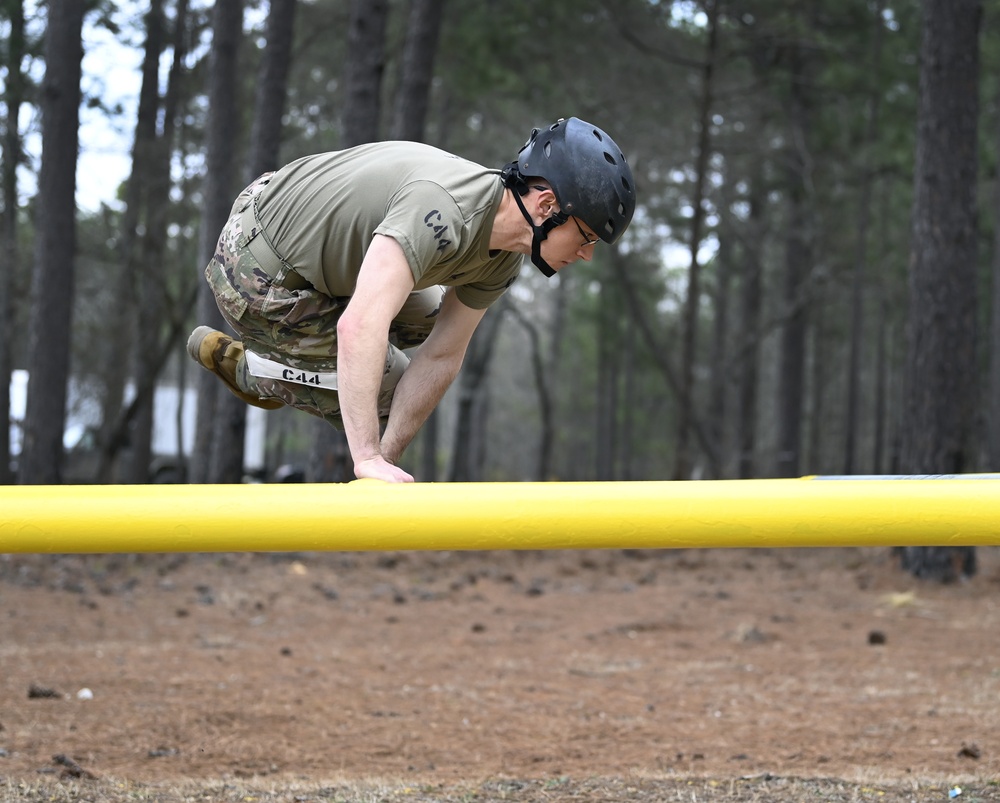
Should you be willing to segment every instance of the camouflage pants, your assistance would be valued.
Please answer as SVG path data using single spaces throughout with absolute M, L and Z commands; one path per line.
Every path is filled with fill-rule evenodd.
M 271 276 L 244 241 L 241 218 L 269 181 L 270 172 L 253 181 L 237 198 L 205 275 L 223 315 L 241 339 L 245 350 L 292 369 L 329 375 L 337 370 L 337 323 L 351 297 L 330 297 L 310 286 L 300 287 L 305 283 L 284 264 Z M 410 360 L 402 351 L 419 345 L 429 336 L 441 303 L 443 288 L 434 287 L 412 293 L 391 324 L 378 410 L 383 425 L 387 419 L 395 387 Z M 335 390 L 253 375 L 244 356 L 237 367 L 237 380 L 243 391 L 276 400 L 323 418 L 342 430 L 339 399 Z

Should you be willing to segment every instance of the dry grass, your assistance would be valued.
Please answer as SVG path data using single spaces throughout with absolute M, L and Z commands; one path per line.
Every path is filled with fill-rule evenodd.
M 529 780 L 491 780 L 476 784 L 411 784 L 371 781 L 345 781 L 326 784 L 286 781 L 183 782 L 158 785 L 143 785 L 109 779 L 82 781 L 44 777 L 30 782 L 0 779 L 0 800 L 25 802 L 30 803 L 286 803 L 568 803 L 616 801 L 622 803 L 701 803 L 803 803 L 808 800 L 829 803 L 860 803 L 867 800 L 882 803 L 935 803 L 950 800 L 948 786 L 917 782 L 890 785 L 850 782 L 834 779 L 802 779 L 764 775 L 734 779 L 608 778 Z M 1000 780 L 964 784 L 953 798 L 958 803 L 983 803 L 1000 800 Z

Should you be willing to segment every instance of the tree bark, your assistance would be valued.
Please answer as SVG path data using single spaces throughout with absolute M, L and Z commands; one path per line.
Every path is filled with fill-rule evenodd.
M 199 274 L 213 257 L 218 237 L 227 219 L 234 197 L 235 173 L 234 123 L 239 117 L 237 67 L 238 51 L 242 32 L 243 0 L 219 0 L 213 8 L 212 23 L 213 38 L 209 64 L 208 93 L 209 110 L 206 137 L 206 172 L 202 188 L 203 201 L 198 252 Z M 203 370 L 200 374 L 195 446 L 190 475 L 193 482 L 240 482 L 242 475 L 243 411 L 237 398 L 224 390 L 217 377 Z M 200 321 L 220 330 L 225 328 L 222 316 L 207 285 L 202 282 L 198 306 Z
M 180 126 L 179 112 L 183 88 L 184 62 L 187 52 L 188 0 L 178 0 L 172 37 L 173 57 L 163 104 L 163 127 L 154 140 L 148 185 L 145 202 L 146 221 L 139 262 L 144 272 L 144 280 L 138 283 L 136 294 L 140 318 L 142 322 L 132 355 L 133 377 L 136 387 L 136 399 L 146 399 L 132 426 L 133 439 L 136 444 L 150 444 L 152 439 L 154 387 L 166 361 L 154 359 L 153 354 L 167 354 L 183 332 L 181 325 L 192 305 L 185 300 L 189 293 L 197 293 L 196 284 L 182 290 L 177 298 L 172 298 L 166 281 L 167 269 L 164 258 L 167 239 L 171 156 Z M 151 450 L 145 447 L 134 452 L 133 472 L 138 475 L 140 468 L 136 461 L 143 460 L 143 476 L 147 476 Z M 169 315 L 169 328 L 164 336 L 161 331 L 165 315 Z M 179 414 L 178 438 L 183 438 L 181 427 L 183 416 Z M 183 448 L 177 448 L 177 454 L 183 463 Z M 183 389 L 179 383 L 178 392 L 183 400 Z
M 503 319 L 506 305 L 506 296 L 487 313 L 471 340 L 458 382 L 458 402 L 453 457 L 448 479 L 452 482 L 469 482 L 481 480 L 477 468 L 481 466 L 484 453 L 485 434 L 482 427 L 476 425 L 483 420 L 481 413 L 486 401 L 485 386 L 488 370 Z
M 691 451 L 691 433 L 694 401 L 695 367 L 701 296 L 701 268 L 699 254 L 703 234 L 705 215 L 704 197 L 710 151 L 710 120 L 713 102 L 715 62 L 717 57 L 718 25 L 718 3 L 714 0 L 705 0 L 708 30 L 701 84 L 701 96 L 699 106 L 699 133 L 696 161 L 696 173 L 689 247 L 690 257 L 688 288 L 684 311 L 677 434 L 674 473 L 674 479 L 689 479 L 693 468 L 693 457 Z
M 246 179 L 248 183 L 263 173 L 275 169 L 279 166 L 282 125 L 288 90 L 288 76 L 292 58 L 294 24 L 297 0 L 271 0 L 267 22 L 266 43 L 258 77 L 254 119 L 251 132 L 250 149 Z
M 352 0 L 348 34 L 348 56 L 345 75 L 344 147 L 375 141 L 379 140 L 379 125 L 381 110 L 381 93 L 385 64 L 385 38 L 389 9 L 388 0 Z
M 600 285 L 600 295 L 597 314 L 597 374 L 594 431 L 595 435 L 594 476 L 597 481 L 613 481 L 616 477 L 617 447 L 617 426 L 619 393 L 620 339 L 620 305 L 613 277 L 607 277 Z
M 553 289 L 551 323 L 548 334 L 549 345 L 545 360 L 553 394 L 553 415 L 551 436 L 543 436 L 539 456 L 539 478 L 544 481 L 557 478 L 560 474 L 556 462 L 555 446 L 557 437 L 557 429 L 559 417 L 555 414 L 555 394 L 563 377 L 560 373 L 571 292 L 571 276 L 567 273 L 558 277 L 558 285 Z M 619 252 L 615 250 L 616 258 Z
M 38 183 L 35 257 L 28 349 L 30 372 L 20 479 L 22 484 L 52 484 L 60 482 L 70 356 L 70 342 L 76 239 L 75 200 L 82 55 L 82 27 L 86 6 L 84 0 L 50 0 L 45 38 L 45 73 L 41 95 L 42 123 L 42 157 Z
M 17 169 L 22 160 L 22 146 L 18 119 L 25 97 L 25 78 L 23 68 L 25 53 L 25 21 L 23 0 L 7 0 L 5 6 L 10 27 L 7 48 L 5 93 L 6 121 L 0 165 L 0 181 L 2 185 L 3 216 L 0 226 L 0 248 L 5 257 L 0 262 L 0 284 L 8 290 L 0 295 L 0 484 L 10 484 L 15 480 L 10 470 L 11 454 L 10 428 L 5 422 L 9 422 L 11 413 L 10 384 L 14 364 L 12 347 L 14 328 L 13 288 L 18 285 L 21 263 L 19 241 L 18 210 L 19 210 Z
M 877 142 L 881 89 L 873 88 L 867 102 L 865 133 L 860 156 L 860 195 L 857 211 L 857 238 L 854 268 L 852 274 L 851 316 L 845 424 L 845 447 L 843 473 L 849 475 L 855 473 L 857 462 L 856 453 L 859 429 L 861 382 L 861 355 L 864 337 L 864 282 L 867 265 L 868 237 L 868 224 L 871 217 L 873 177 L 871 167 L 871 153 Z M 884 0 L 879 0 L 874 11 L 873 21 L 874 31 L 871 60 L 871 69 L 876 77 L 879 73 L 885 23 L 883 18 Z
M 734 248 L 731 239 L 721 228 L 717 235 L 719 243 L 717 256 L 714 261 L 715 281 L 713 296 L 714 308 L 712 317 L 713 327 L 710 366 L 710 393 L 707 408 L 707 427 L 717 448 L 719 473 L 712 475 L 717 479 L 724 476 L 730 463 L 731 443 L 728 437 L 729 429 L 726 425 L 726 402 L 731 386 L 730 374 L 725 368 L 729 362 L 730 316 Z
M 993 255 L 991 269 L 992 289 L 990 311 L 989 355 L 989 377 L 987 399 L 987 415 L 988 423 L 987 450 L 988 464 L 995 468 L 1000 466 L 1000 176 L 995 181 Z M 993 133 L 996 148 L 1000 153 L 1000 122 Z M 994 100 L 994 106 L 1000 110 L 1000 88 Z
M 430 99 L 430 91 L 434 70 L 434 64 L 444 8 L 445 0 L 411 0 L 407 28 L 407 33 L 400 70 L 401 76 L 396 96 L 392 133 L 394 139 L 401 140 L 424 141 L 425 125 Z
M 735 241 L 733 251 L 735 278 L 739 286 L 739 294 L 736 303 L 740 334 L 739 345 L 725 362 L 734 373 L 734 407 L 732 440 L 735 450 L 735 474 L 740 480 L 756 477 L 758 382 L 761 337 L 763 329 L 761 318 L 763 274 L 761 250 L 766 235 L 765 214 L 767 209 L 763 162 L 758 160 L 746 180 L 747 188 L 745 197 L 748 213 L 745 227 L 739 225 L 727 209 L 723 218 L 727 231 L 724 236 Z
M 552 396 L 549 385 L 548 374 L 542 352 L 542 338 L 537 326 L 515 304 L 507 304 L 504 309 L 511 314 L 525 330 L 529 337 L 532 369 L 537 392 L 541 434 L 539 441 L 539 449 L 534 481 L 544 481 L 549 477 L 552 446 L 554 435 L 554 414 Z
M 810 172 L 807 138 L 809 127 L 809 110 L 804 88 L 805 72 L 802 53 L 796 52 L 791 55 L 793 63 L 789 107 L 791 144 L 786 155 L 788 165 L 786 174 L 788 205 L 784 271 L 783 302 L 787 316 L 781 335 L 781 352 L 779 370 L 777 476 L 794 477 L 800 474 L 805 386 L 807 319 L 806 277 L 812 261 L 812 217 L 809 198 Z
M 903 413 L 901 463 L 904 473 L 959 473 L 973 466 L 972 427 L 979 389 L 976 378 L 977 203 L 977 154 L 980 0 L 923 0 L 923 16 L 912 247 L 910 262 L 910 309 L 906 371 L 907 396 Z M 922 547 L 904 549 L 903 567 L 917 576 L 947 581 L 975 571 L 973 548 Z
M 157 135 L 157 118 L 159 106 L 159 61 L 165 45 L 165 23 L 162 0 L 152 0 L 146 15 L 146 38 L 138 109 L 133 144 L 131 173 L 126 185 L 124 210 L 121 227 L 118 291 L 114 308 L 108 313 L 112 323 L 106 358 L 104 412 L 99 438 L 100 456 L 97 480 L 109 482 L 122 439 L 114 437 L 123 401 L 129 363 L 130 351 L 148 352 L 146 345 L 157 338 L 156 320 L 137 316 L 137 291 L 145 284 L 158 281 L 158 277 L 149 275 L 150 267 L 140 256 L 143 238 L 140 232 L 145 223 L 148 189 L 151 183 Z M 131 466 L 121 474 L 133 483 L 147 483 L 151 451 L 149 435 L 144 438 L 136 431 L 131 438 Z M 147 419 L 152 420 L 152 404 L 150 400 Z

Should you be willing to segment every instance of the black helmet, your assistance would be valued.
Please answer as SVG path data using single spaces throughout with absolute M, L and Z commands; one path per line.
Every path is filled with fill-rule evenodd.
M 543 178 L 549 182 L 564 214 L 580 218 L 604 241 L 610 244 L 616 242 L 628 226 L 635 210 L 636 197 L 633 175 L 624 155 L 613 140 L 601 129 L 576 117 L 559 120 L 544 129 L 535 129 L 518 154 L 517 169 L 523 178 L 535 176 Z

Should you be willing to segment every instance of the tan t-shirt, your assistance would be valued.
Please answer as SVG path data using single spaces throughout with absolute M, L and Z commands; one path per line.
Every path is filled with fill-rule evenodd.
M 366 251 L 376 232 L 396 239 L 406 256 L 418 290 L 435 285 L 456 286 L 459 299 L 470 308 L 483 309 L 493 303 L 512 284 L 521 269 L 521 254 L 488 250 L 489 234 L 503 194 L 499 173 L 419 142 L 384 142 L 305 157 L 277 170 L 258 200 L 258 218 L 278 254 L 316 288 L 333 296 L 351 296 Z

